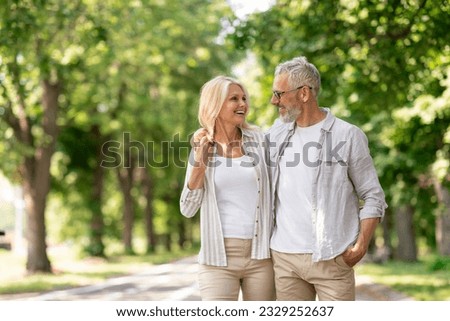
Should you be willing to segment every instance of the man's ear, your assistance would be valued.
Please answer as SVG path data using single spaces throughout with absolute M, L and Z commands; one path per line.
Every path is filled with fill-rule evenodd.
M 310 90 L 308 89 L 310 88 L 306 89 L 307 88 L 306 86 L 302 88 L 301 87 L 300 92 L 302 101 L 305 103 L 310 99 L 312 94 Z

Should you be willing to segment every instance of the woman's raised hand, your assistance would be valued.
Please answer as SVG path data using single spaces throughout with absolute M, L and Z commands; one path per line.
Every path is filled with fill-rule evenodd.
M 207 130 L 203 128 L 201 128 L 195 132 L 193 137 L 194 157 L 195 163 L 194 167 L 201 167 L 206 168 L 209 158 L 212 145 L 213 147 L 213 142 Z

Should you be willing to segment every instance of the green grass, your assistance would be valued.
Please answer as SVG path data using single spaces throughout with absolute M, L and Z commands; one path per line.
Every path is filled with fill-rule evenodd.
M 78 258 L 76 254 L 70 252 L 65 249 L 49 252 L 49 257 L 52 264 L 53 274 L 40 273 L 31 275 L 27 275 L 25 269 L 25 257 L 16 255 L 8 251 L 0 250 L 0 295 L 13 294 L 18 294 L 49 291 L 73 287 L 88 285 L 100 282 L 112 277 L 143 271 L 147 267 L 151 265 L 167 263 L 168 262 L 197 253 L 198 249 L 192 249 L 188 251 L 182 251 L 178 250 L 173 252 L 159 251 L 157 253 L 149 255 L 114 255 L 107 259 L 97 258 L 86 258 L 82 259 Z
M 370 276 L 375 282 L 386 285 L 417 300 L 424 301 L 446 301 L 450 300 L 450 258 L 434 256 L 430 255 L 420 259 L 419 262 L 409 263 L 393 261 L 381 264 L 366 263 L 356 267 L 356 273 Z

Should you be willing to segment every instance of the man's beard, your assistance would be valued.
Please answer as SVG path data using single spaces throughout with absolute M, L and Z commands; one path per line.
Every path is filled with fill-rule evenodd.
M 285 113 L 283 116 L 280 112 L 280 116 L 279 117 L 281 121 L 285 123 L 289 123 L 295 121 L 301 113 L 301 112 L 298 108 L 286 107 L 285 108 Z

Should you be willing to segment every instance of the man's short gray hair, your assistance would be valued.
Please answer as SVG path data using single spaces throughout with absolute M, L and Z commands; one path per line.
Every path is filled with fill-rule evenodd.
M 275 72 L 275 76 L 287 73 L 288 75 L 288 82 L 292 87 L 296 87 L 306 85 L 312 88 L 312 91 L 316 99 L 320 90 L 321 84 L 320 74 L 316 67 L 312 64 L 308 62 L 307 57 L 301 56 L 288 61 L 281 63 L 276 67 Z

